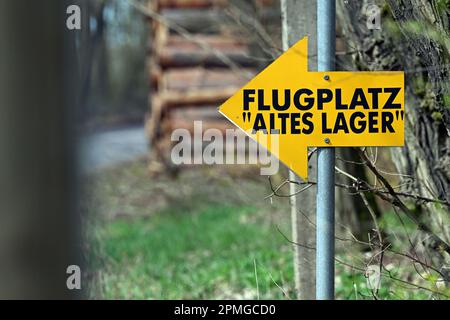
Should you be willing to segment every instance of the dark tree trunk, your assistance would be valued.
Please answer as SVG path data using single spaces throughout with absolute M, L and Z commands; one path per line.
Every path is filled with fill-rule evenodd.
M 338 1 L 338 15 L 342 26 L 342 30 L 352 54 L 353 68 L 359 70 L 405 70 L 406 97 L 405 148 L 392 148 L 392 158 L 406 185 L 406 191 L 428 197 L 450 201 L 450 116 L 448 82 L 448 71 L 445 67 L 449 60 L 449 8 L 446 2 L 431 0 L 388 0 L 387 4 L 383 1 L 375 1 L 381 10 L 381 30 L 367 30 L 366 23 L 365 6 L 373 1 Z M 448 207 L 417 203 L 417 211 L 419 219 L 430 226 L 432 230 L 448 243 L 449 239 L 448 221 L 449 221 Z M 425 241 L 425 245 L 437 251 L 441 265 L 445 259 L 444 254 Z M 423 235 L 416 238 L 422 240 L 427 237 Z
M 2 41 L 0 48 L 0 107 L 2 114 L 0 118 L 0 148 L 3 152 L 0 161 L 0 299 L 64 299 L 78 297 L 79 291 L 69 291 L 66 285 L 66 267 L 75 264 L 81 266 L 80 255 L 79 219 L 75 212 L 75 201 L 74 152 L 75 142 L 73 131 L 74 83 L 73 32 L 65 32 L 65 1 L 54 0 L 50 1 L 0 1 L 0 37 Z

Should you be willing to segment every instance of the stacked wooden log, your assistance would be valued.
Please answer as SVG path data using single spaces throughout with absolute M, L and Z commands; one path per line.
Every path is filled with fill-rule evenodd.
M 194 121 L 201 120 L 203 129 L 216 128 L 223 131 L 233 126 L 217 112 L 216 108 L 256 74 L 257 61 L 251 57 L 249 42 L 229 30 L 230 23 L 224 10 L 228 4 L 228 0 L 149 0 L 147 9 L 157 13 L 159 18 L 151 20 L 152 32 L 151 48 L 149 54 L 149 71 L 152 90 L 150 96 L 150 111 L 145 125 L 152 151 L 152 159 L 160 163 L 170 166 L 171 133 L 178 128 L 183 128 L 193 132 Z M 258 0 L 263 6 L 272 0 Z

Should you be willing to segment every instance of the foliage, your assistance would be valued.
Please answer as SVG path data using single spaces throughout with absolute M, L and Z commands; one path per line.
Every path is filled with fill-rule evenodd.
M 95 178 L 102 183 L 96 187 L 110 190 L 102 193 L 94 192 L 94 198 L 101 194 L 102 208 L 91 202 L 86 208 L 88 215 L 86 221 L 89 270 L 87 277 L 90 283 L 89 294 L 91 298 L 122 299 L 258 299 L 294 299 L 292 259 L 292 248 L 285 235 L 289 234 L 288 207 L 278 204 L 282 211 L 274 215 L 275 208 L 264 203 L 259 206 L 244 204 L 232 198 L 220 203 L 210 203 L 204 198 L 190 197 L 190 203 L 180 208 L 176 201 L 149 213 L 149 202 L 137 201 L 139 192 L 144 192 L 151 200 L 151 187 L 165 178 L 150 179 L 142 173 L 145 168 L 144 163 L 138 162 L 121 167 L 104 171 Z M 444 297 L 427 290 L 427 288 L 448 294 L 445 288 L 436 287 L 437 279 L 435 274 L 417 273 L 417 266 L 401 256 L 386 252 L 385 267 L 377 299 L 427 299 Z M 338 238 L 337 243 L 336 282 L 336 294 L 338 299 L 374 299 L 373 290 L 368 285 L 365 267 L 370 261 L 372 254 L 361 252 L 361 245 Z M 415 225 L 407 220 L 400 222 L 394 212 L 386 212 L 379 221 L 380 228 L 386 231 L 386 241 L 390 243 L 390 249 L 402 251 L 408 241 L 404 237 L 415 229 Z M 108 216 L 107 212 L 129 202 L 122 210 L 132 210 L 133 215 Z M 208 170 L 195 171 L 200 191 L 213 185 L 218 185 L 217 181 L 204 187 L 201 182 Z M 221 183 L 222 193 L 232 193 L 236 187 L 226 183 Z M 250 196 L 249 202 L 260 204 L 261 200 Z M 247 179 L 241 174 L 240 183 L 244 184 Z M 422 285 L 424 289 L 407 283 Z M 179 177 L 178 182 L 183 181 L 184 177 Z M 195 179 L 190 172 L 189 179 Z M 110 200 L 118 198 L 119 202 Z M 265 192 L 259 189 L 259 194 Z
M 151 218 L 115 221 L 95 231 L 99 251 L 93 253 L 103 252 L 105 260 L 98 277 L 103 297 L 108 298 L 169 299 L 245 298 L 252 299 L 257 298 L 254 260 L 256 265 L 260 298 L 282 298 L 283 295 L 274 282 L 284 287 L 290 286 L 285 281 L 292 278 L 290 264 L 291 260 L 290 247 L 274 229 L 267 225 L 254 223 L 252 219 L 259 220 L 253 208 L 212 207 L 202 212 L 193 213 L 183 212 L 165 212 Z

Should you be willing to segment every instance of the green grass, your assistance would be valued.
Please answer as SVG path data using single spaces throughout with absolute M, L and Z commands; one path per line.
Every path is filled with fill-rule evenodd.
M 378 292 L 376 294 L 376 299 L 385 300 L 424 300 L 432 298 L 432 293 L 416 287 L 408 285 L 402 282 L 390 278 L 390 277 L 402 279 L 403 268 L 394 268 L 388 272 L 390 272 L 390 276 L 385 270 L 381 281 L 381 285 Z M 336 287 L 336 295 L 339 299 L 352 300 L 374 300 L 374 291 L 367 286 L 367 280 L 364 272 L 357 270 L 352 271 L 345 267 L 338 264 L 337 266 L 337 274 L 339 274 L 339 283 Z
M 149 218 L 119 219 L 94 228 L 91 256 L 91 269 L 96 271 L 96 279 L 92 286 L 91 297 L 111 299 L 222 299 L 281 299 L 294 298 L 291 246 L 275 227 L 267 222 L 254 207 L 212 207 L 204 211 L 196 213 L 185 212 L 181 213 L 164 212 Z M 366 285 L 367 281 L 363 271 L 337 263 L 336 294 L 338 299 L 373 299 L 372 291 Z M 391 279 L 386 275 L 382 280 L 382 286 L 378 293 L 378 299 L 430 299 L 431 293 Z M 338 258 L 353 265 L 358 265 L 358 253 L 354 253 L 357 258 L 347 253 L 339 253 Z M 390 270 L 393 277 L 401 278 L 406 269 L 391 263 Z
M 173 299 L 230 298 L 244 298 L 253 299 L 258 297 L 258 290 L 260 298 L 283 298 L 283 291 L 277 287 L 277 283 L 288 295 L 292 291 L 291 286 L 292 275 L 290 246 L 282 236 L 274 227 L 264 222 L 253 207 L 212 207 L 202 212 L 196 213 L 177 213 L 165 212 L 150 218 L 125 219 L 106 224 L 95 231 L 95 246 L 94 255 L 102 255 L 104 259 L 102 265 L 98 263 L 95 267 L 100 268 L 97 286 L 101 286 L 101 295 L 105 298 Z M 256 283 L 256 275 L 258 279 L 258 289 Z
M 270 191 L 265 180 L 245 176 L 239 172 L 234 176 L 224 172 L 186 170 L 176 180 L 166 177 L 152 178 L 147 176 L 145 162 L 137 162 L 102 172 L 86 181 L 89 187 L 85 195 L 83 209 L 86 213 L 86 253 L 88 261 L 88 270 L 84 274 L 89 285 L 88 294 L 90 298 L 115 299 L 257 299 L 295 299 L 292 259 L 292 246 L 283 235 L 290 237 L 290 216 L 287 198 L 273 199 L 273 203 L 263 199 Z M 436 274 L 423 272 L 409 260 L 386 251 L 384 261 L 385 269 L 377 299 L 415 299 L 446 298 L 429 290 L 405 284 L 404 280 L 450 296 L 448 289 L 439 289 L 436 285 Z M 365 271 L 368 265 L 377 265 L 371 261 L 374 252 L 364 253 L 358 244 L 336 240 L 337 257 L 341 262 L 336 263 L 336 298 L 341 299 L 374 299 L 372 292 L 367 286 Z M 403 252 L 407 251 L 408 241 L 404 234 L 413 234 L 416 227 L 405 217 L 402 224 L 393 212 L 386 212 L 378 223 L 386 232 L 386 239 L 393 249 Z

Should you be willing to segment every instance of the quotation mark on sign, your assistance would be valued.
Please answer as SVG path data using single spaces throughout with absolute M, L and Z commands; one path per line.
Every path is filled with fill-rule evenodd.
M 402 121 L 404 118 L 404 112 L 403 110 L 399 111 L 397 110 L 395 114 L 396 114 L 396 120 L 400 120 L 399 119 L 400 116 Z
M 251 112 L 243 112 L 243 121 L 246 122 L 246 121 L 250 122 L 251 120 Z

